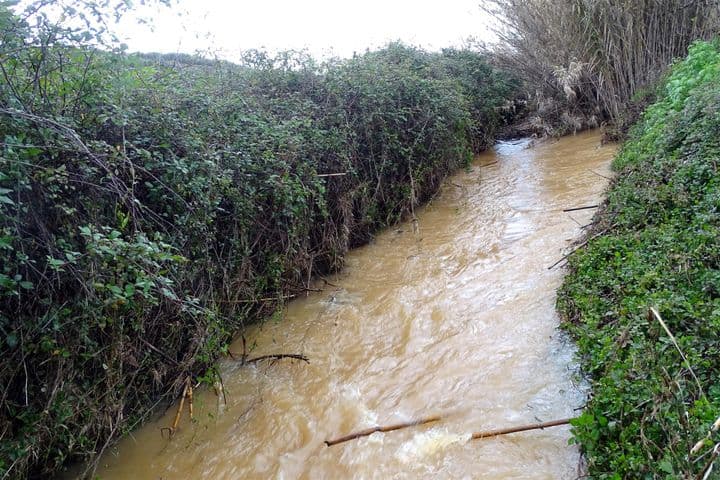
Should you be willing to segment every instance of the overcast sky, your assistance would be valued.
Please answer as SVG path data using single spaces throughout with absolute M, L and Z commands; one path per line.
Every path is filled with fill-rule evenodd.
M 488 29 L 489 21 L 479 7 L 480 0 L 358 0 L 354 1 L 330 0 L 178 0 L 171 9 L 163 7 L 144 8 L 140 14 L 153 19 L 154 29 L 139 25 L 129 15 L 117 26 L 118 32 L 131 51 L 160 52 L 165 53 L 207 51 L 232 60 L 240 50 L 263 47 L 272 50 L 308 48 L 316 57 L 334 55 L 347 57 L 393 40 L 400 40 L 432 49 L 461 44 L 469 36 L 488 42 L 493 38 Z

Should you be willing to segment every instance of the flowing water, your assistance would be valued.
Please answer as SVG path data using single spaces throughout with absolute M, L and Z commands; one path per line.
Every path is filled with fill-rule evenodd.
M 161 436 L 161 428 L 171 425 L 176 408 L 136 432 L 103 458 L 97 473 L 102 479 L 230 479 L 403 478 L 572 479 L 577 476 L 578 451 L 568 444 L 568 426 L 469 442 L 471 432 L 570 417 L 583 402 L 584 390 L 577 382 L 572 349 L 557 329 L 554 294 L 562 278 L 562 268 L 547 269 L 567 251 L 591 217 L 593 209 L 563 214 L 562 209 L 598 203 L 604 189 L 613 146 L 601 146 L 598 132 L 589 132 L 530 147 L 527 141 L 499 143 L 494 150 L 480 155 L 469 169 L 450 178 L 435 199 L 418 213 L 417 230 L 407 223 L 385 230 L 370 244 L 349 253 L 345 270 L 322 283 L 324 291 L 290 302 L 282 318 L 251 329 L 246 335 L 252 356 L 276 353 L 298 353 L 308 356 L 310 364 L 288 359 L 242 366 L 229 359 L 221 363 L 227 406 L 211 391 L 195 392 L 195 422 L 185 417 L 171 442 Z M 328 448 L 323 441 L 361 429 L 438 414 L 444 418 L 440 422 L 384 434 L 380 433 Z M 240 353 L 243 347 L 237 342 L 231 349 Z

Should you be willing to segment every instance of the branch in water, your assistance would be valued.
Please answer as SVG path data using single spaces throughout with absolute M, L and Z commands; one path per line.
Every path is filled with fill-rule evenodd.
M 325 443 L 328 447 L 359 438 L 371 435 L 377 432 L 388 432 L 411 427 L 422 425 L 433 422 L 439 421 L 442 417 L 436 416 L 431 417 L 388 426 L 376 426 L 332 440 L 325 441 Z
M 265 355 L 250 359 L 244 360 L 244 363 L 253 363 L 264 360 L 276 360 L 289 358 L 303 361 L 309 364 L 309 359 L 305 355 L 299 354 L 273 354 L 269 355 Z

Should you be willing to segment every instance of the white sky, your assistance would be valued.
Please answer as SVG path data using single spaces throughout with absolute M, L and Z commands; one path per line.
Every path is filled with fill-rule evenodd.
M 153 29 L 137 24 L 130 15 L 121 21 L 116 31 L 131 51 L 174 53 L 178 52 L 193 53 L 198 51 L 213 53 L 230 60 L 235 59 L 240 50 L 263 47 L 270 50 L 299 49 L 306 48 L 317 57 L 338 56 L 347 57 L 398 39 L 405 42 L 431 49 L 460 44 L 470 36 L 483 41 L 491 41 L 494 37 L 488 30 L 489 21 L 479 6 L 480 0 L 414 0 L 358 0 L 352 1 L 334 0 L 179 0 L 171 9 L 163 7 L 142 8 L 139 14 L 152 19 Z

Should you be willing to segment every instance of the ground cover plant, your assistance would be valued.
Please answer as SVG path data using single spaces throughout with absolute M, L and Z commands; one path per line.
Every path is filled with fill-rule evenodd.
M 302 53 L 247 52 L 238 64 L 182 55 L 124 55 L 98 45 L 102 36 L 79 26 L 62 27 L 41 16 L 23 17 L 0 2 L 0 357 L 0 478 L 46 478 L 71 460 L 92 460 L 115 439 L 139 423 L 159 401 L 176 398 L 187 379 L 214 381 L 213 362 L 224 352 L 230 337 L 245 325 L 273 314 L 285 299 L 303 290 L 312 275 L 340 268 L 348 248 L 369 241 L 376 230 L 413 214 L 413 206 L 431 197 L 443 178 L 493 141 L 495 133 L 507 120 L 504 107 L 514 98 L 518 81 L 490 67 L 479 52 L 462 49 L 433 53 L 396 43 L 351 59 L 318 63 Z
M 586 454 L 590 478 L 607 479 L 635 478 L 702 479 L 709 473 L 717 454 L 720 407 L 720 162 L 720 40 L 692 45 L 687 58 L 675 64 L 656 92 L 658 101 L 646 110 L 613 163 L 618 176 L 609 189 L 607 203 L 599 214 L 592 240 L 569 258 L 570 271 L 559 294 L 558 306 L 565 317 L 565 327 L 577 340 L 582 366 L 592 383 L 592 395 L 581 417 L 573 422 L 575 438 Z

